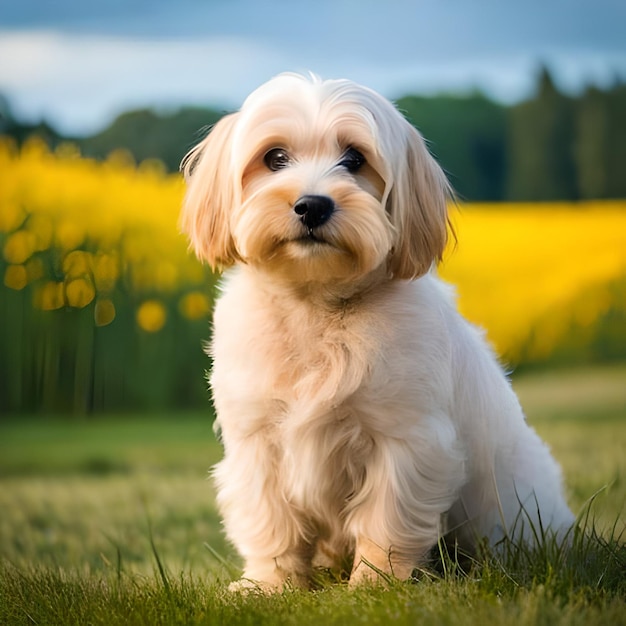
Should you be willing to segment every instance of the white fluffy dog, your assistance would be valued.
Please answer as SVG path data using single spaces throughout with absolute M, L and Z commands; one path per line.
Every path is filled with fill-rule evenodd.
M 441 258 L 447 240 L 449 187 L 443 172 L 426 150 L 423 138 L 385 98 L 353 82 L 281 74 L 249 95 L 240 111 L 223 118 L 183 162 L 188 188 L 181 222 L 199 258 L 226 271 L 214 316 L 212 391 L 226 454 L 214 472 L 226 532 L 245 560 L 243 579 L 268 590 L 279 590 L 287 583 L 306 586 L 315 564 L 333 565 L 352 559 L 351 584 L 388 574 L 407 579 L 442 535 L 451 532 L 468 549 L 483 537 L 494 545 L 505 537 L 532 541 L 534 526 L 563 535 L 574 520 L 562 494 L 560 471 L 544 443 L 527 424 L 516 397 L 481 334 L 458 314 L 451 290 L 437 279 L 430 267 Z

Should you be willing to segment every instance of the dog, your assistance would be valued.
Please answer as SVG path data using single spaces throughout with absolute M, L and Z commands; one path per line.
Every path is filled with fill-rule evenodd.
M 508 539 L 532 542 L 539 530 L 565 536 L 575 520 L 564 498 L 560 469 L 542 440 L 527 423 L 516 396 L 482 333 L 458 314 L 453 291 L 434 273 L 450 235 L 448 204 L 453 195 L 445 174 L 430 154 L 421 135 L 388 100 L 372 90 L 347 80 L 323 80 L 313 75 L 281 74 L 253 91 L 239 111 L 224 117 L 182 161 L 187 187 L 180 224 L 198 258 L 224 273 L 214 313 L 214 331 L 209 353 L 214 362 L 210 381 L 225 456 L 213 473 L 226 533 L 245 561 L 243 578 L 232 587 L 279 591 L 287 585 L 308 587 L 315 567 L 337 567 L 349 562 L 350 586 L 391 576 L 407 580 L 445 534 L 469 550 L 486 539 L 493 547 Z

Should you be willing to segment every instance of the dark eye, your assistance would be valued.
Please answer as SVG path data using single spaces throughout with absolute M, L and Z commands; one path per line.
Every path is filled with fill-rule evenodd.
M 281 148 L 272 148 L 264 155 L 264 163 L 270 170 L 275 171 L 282 169 L 288 166 L 291 162 L 289 155 L 285 149 Z
M 355 173 L 365 164 L 366 160 L 364 156 L 359 151 L 352 147 L 349 147 L 346 151 L 341 160 L 340 165 L 344 167 L 351 173 Z

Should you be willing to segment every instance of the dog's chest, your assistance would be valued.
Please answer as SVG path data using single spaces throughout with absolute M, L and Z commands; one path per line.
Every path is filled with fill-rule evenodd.
M 289 403 L 307 401 L 314 404 L 319 403 L 335 408 L 367 383 L 376 355 L 374 336 L 357 316 L 321 315 L 314 319 L 304 316 L 287 319 L 277 319 L 272 331 L 268 334 L 265 355 L 273 355 L 273 359 L 266 359 L 266 363 L 271 367 L 269 383 L 277 396 Z
M 270 429 L 274 440 L 281 440 L 285 430 L 300 424 L 325 424 L 332 430 L 334 423 L 351 413 L 358 422 L 368 422 L 372 413 L 368 408 L 376 398 L 390 356 L 388 348 L 392 324 L 382 325 L 371 306 L 355 307 L 349 311 L 335 311 L 321 310 L 310 303 L 299 304 L 287 299 L 272 301 L 247 281 L 243 290 L 241 281 L 230 282 L 217 305 L 214 318 L 214 336 L 211 351 L 214 360 L 211 382 L 218 418 L 224 432 L 233 429 L 248 435 Z
M 236 412 L 237 428 L 248 434 L 257 434 L 269 440 L 275 451 L 276 474 L 283 476 L 286 497 L 298 507 L 312 516 L 315 511 L 335 509 L 337 513 L 362 482 L 364 462 L 373 442 L 354 403 L 367 389 L 377 355 L 375 335 L 360 316 L 312 315 L 308 312 L 274 309 L 234 329 L 232 316 L 224 320 L 231 332 L 226 334 L 224 325 L 216 327 L 216 340 L 214 394 L 219 409 L 224 398 L 237 396 L 236 404 L 225 402 L 224 407 L 236 406 L 235 413 L 227 410 L 219 418 L 224 429 L 231 433 L 233 416 Z M 232 385 L 230 375 L 239 372 L 239 385 Z

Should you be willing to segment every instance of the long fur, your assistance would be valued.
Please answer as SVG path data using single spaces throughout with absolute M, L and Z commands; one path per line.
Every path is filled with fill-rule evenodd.
M 560 470 L 544 444 L 526 422 L 516 397 L 481 333 L 458 315 L 452 290 L 438 280 L 431 266 L 440 259 L 447 241 L 449 185 L 418 132 L 379 94 L 346 80 L 329 81 L 285 73 L 252 92 L 240 111 L 223 119 L 183 162 L 188 188 L 182 215 L 183 227 L 199 257 L 225 272 L 214 316 L 212 391 L 226 455 L 213 471 L 226 532 L 246 561 L 242 582 L 277 591 L 286 583 L 307 586 L 314 565 L 336 566 L 352 559 L 351 585 L 377 577 L 382 572 L 406 579 L 443 534 L 452 533 L 469 549 L 486 537 L 494 546 L 505 537 L 533 541 L 532 525 L 564 534 L 574 521 L 562 493 Z M 328 220 L 311 231 L 293 208 L 299 197 L 313 194 L 331 198 L 336 208 Z M 271 148 L 283 148 L 290 158 L 287 165 L 273 172 L 263 158 Z M 342 160 L 348 148 L 356 148 L 366 160 L 358 171 L 348 171 Z

